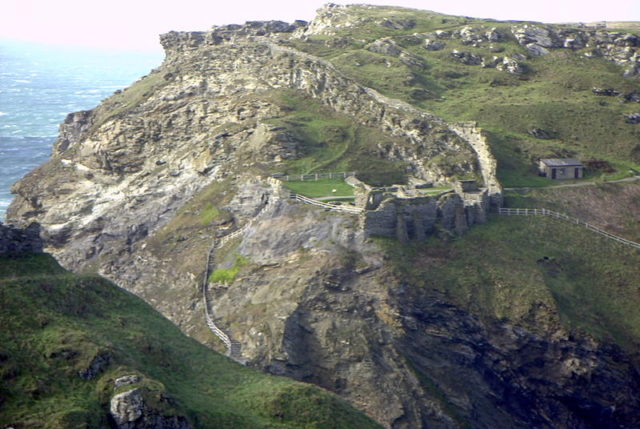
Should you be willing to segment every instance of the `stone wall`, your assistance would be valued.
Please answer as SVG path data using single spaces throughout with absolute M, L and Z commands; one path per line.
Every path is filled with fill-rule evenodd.
M 451 125 L 451 129 L 457 134 L 468 142 L 477 155 L 481 174 L 491 202 L 496 207 L 502 207 L 502 187 L 497 178 L 497 161 L 491 151 L 487 137 L 475 122 L 462 122 Z
M 484 190 L 472 193 L 465 193 L 461 195 L 450 191 L 438 195 L 403 198 L 397 193 L 379 193 L 374 190 L 370 194 L 367 205 L 368 209 L 360 215 L 360 224 L 365 236 L 378 236 L 396 238 L 403 242 L 411 240 L 423 240 L 435 231 L 441 229 L 457 235 L 466 232 L 472 224 L 485 223 L 490 206 L 488 191 Z
M 21 229 L 0 223 L 0 257 L 15 256 L 30 253 L 42 253 L 43 249 L 43 243 L 40 237 L 40 225 L 36 223 L 32 223 L 27 229 Z

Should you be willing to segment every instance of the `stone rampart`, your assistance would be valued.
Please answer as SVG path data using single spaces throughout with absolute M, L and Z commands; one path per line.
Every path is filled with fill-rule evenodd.
M 366 236 L 378 236 L 396 238 L 404 242 L 411 240 L 422 240 L 435 231 L 441 229 L 457 235 L 466 232 L 472 225 L 486 222 L 490 207 L 488 190 L 482 190 L 477 192 L 460 194 L 450 191 L 431 196 L 402 197 L 402 192 L 381 192 L 375 189 L 360 195 L 361 201 L 366 209 L 360 216 L 360 225 Z

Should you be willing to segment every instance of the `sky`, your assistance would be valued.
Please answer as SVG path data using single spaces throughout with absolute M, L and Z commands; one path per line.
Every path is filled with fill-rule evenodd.
M 296 19 L 312 20 L 315 10 L 328 2 L 320 0 L 264 0 L 260 1 L 238 0 L 183 0 L 175 1 L 153 0 L 112 0 L 108 1 L 74 0 L 2 0 L 0 11 L 0 40 L 16 40 L 61 45 L 133 51 L 161 51 L 157 35 L 173 30 L 191 31 L 206 30 L 212 26 L 256 20 L 276 19 L 290 22 Z M 630 21 L 640 21 L 640 0 L 614 0 L 604 1 L 582 0 L 538 0 L 534 1 L 508 0 L 371 0 L 355 2 L 385 5 L 394 5 L 434 11 L 447 14 L 485 18 L 559 22 Z M 333 3 L 344 4 L 352 3 L 334 0 Z

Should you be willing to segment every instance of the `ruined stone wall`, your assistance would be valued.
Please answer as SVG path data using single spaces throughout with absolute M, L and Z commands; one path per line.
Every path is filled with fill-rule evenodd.
M 502 207 L 502 188 L 497 179 L 497 161 L 491 152 L 488 140 L 486 136 L 475 122 L 463 122 L 451 125 L 451 129 L 468 142 L 477 155 L 481 174 L 491 202 L 495 207 Z
M 468 230 L 471 225 L 485 222 L 490 205 L 487 190 L 463 196 L 450 192 L 434 196 L 429 196 L 410 198 L 401 198 L 393 194 L 385 194 L 384 199 L 377 208 L 363 212 L 360 218 L 360 225 L 364 232 L 365 236 L 377 236 L 395 238 L 404 242 L 411 240 L 423 240 L 437 229 L 442 229 L 454 234 L 461 234 Z

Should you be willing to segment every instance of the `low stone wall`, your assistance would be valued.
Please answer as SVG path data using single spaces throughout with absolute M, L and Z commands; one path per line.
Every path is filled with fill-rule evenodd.
M 36 223 L 32 223 L 27 229 L 21 229 L 0 223 L 0 257 L 11 256 L 16 256 L 31 253 L 43 253 L 43 243 L 40 237 L 40 225 Z

